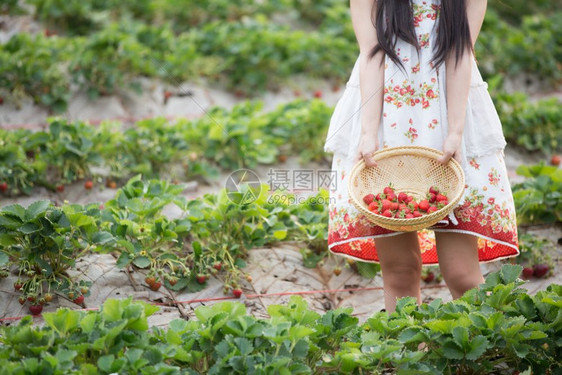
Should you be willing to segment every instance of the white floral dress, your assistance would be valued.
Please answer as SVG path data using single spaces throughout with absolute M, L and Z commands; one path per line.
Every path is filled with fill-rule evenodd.
M 498 115 L 476 62 L 473 57 L 471 85 L 469 93 L 462 146 L 462 167 L 465 173 L 465 190 L 460 202 L 448 219 L 418 232 L 423 265 L 438 264 L 434 231 L 468 233 L 478 237 L 478 255 L 481 263 L 519 255 L 515 209 L 503 153 L 506 143 Z M 421 145 L 441 150 L 448 128 L 446 98 L 446 76 L 444 63 L 436 70 L 431 62 L 440 7 L 440 0 L 411 0 L 414 24 L 421 50 L 418 58 L 415 47 L 399 38 L 395 49 L 406 70 L 406 75 L 392 60 L 385 56 L 383 110 L 378 136 L 381 147 L 391 147 L 407 145 Z M 324 147 L 324 151 L 333 153 L 332 171 L 337 182 L 330 189 L 328 246 L 331 252 L 367 262 L 379 262 L 376 247 L 376 237 L 400 234 L 380 227 L 368 221 L 350 202 L 347 191 L 347 176 L 353 165 L 353 160 L 359 143 L 361 127 L 360 113 L 359 62 L 358 58 L 346 87 L 334 110 Z

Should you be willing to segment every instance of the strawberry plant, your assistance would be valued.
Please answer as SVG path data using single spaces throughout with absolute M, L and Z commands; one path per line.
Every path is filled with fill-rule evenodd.
M 40 184 L 45 185 L 44 174 L 46 167 L 45 161 L 38 158 L 34 155 L 27 156 L 26 152 L 27 144 L 27 140 L 31 132 L 24 130 L 8 131 L 0 129 L 0 196 L 5 195 L 16 196 L 22 193 L 26 194 L 30 194 L 34 186 Z
M 0 211 L 0 267 L 7 269 L 14 268 L 18 275 L 18 280 L 14 285 L 14 289 L 22 294 L 31 304 L 40 301 L 47 302 L 52 292 L 65 293 L 89 287 L 90 283 L 69 277 L 67 271 L 74 266 L 76 260 L 96 246 L 113 240 L 108 233 L 100 232 L 95 218 L 99 211 L 96 204 L 84 206 L 76 205 L 68 205 L 58 208 L 48 201 L 37 201 L 25 208 L 17 204 L 5 206 Z
M 50 172 L 51 177 L 55 183 L 66 183 L 85 178 L 91 174 L 90 167 L 102 164 L 102 158 L 94 149 L 94 144 L 95 132 L 94 128 L 81 122 L 77 122 L 71 123 L 63 119 L 51 121 L 47 135 L 48 139 L 42 151 L 49 162 Z
M 516 258 L 516 262 L 524 267 L 522 272 L 523 278 L 528 279 L 535 277 L 540 278 L 552 275 L 555 265 L 551 257 L 555 250 L 555 246 L 549 240 L 527 233 L 519 236 L 519 246 L 521 255 Z
M 266 116 L 267 124 L 263 130 L 269 136 L 268 143 L 275 145 L 282 151 L 289 154 L 299 154 L 301 163 L 305 164 L 311 161 L 321 162 L 326 160 L 326 154 L 323 150 L 323 146 L 326 136 L 330 117 L 332 113 L 333 109 L 326 105 L 324 101 L 320 100 L 310 100 L 296 99 L 291 102 L 279 105 L 275 110 L 269 112 Z M 302 126 L 302 124 L 307 124 L 307 126 Z
M 511 94 L 503 93 L 499 93 L 493 97 L 501 119 L 506 138 L 530 151 L 541 151 L 546 154 L 553 152 L 560 152 L 562 148 L 562 110 L 558 100 L 555 98 L 540 100 L 536 102 L 530 102 L 526 94 L 520 92 Z
M 70 83 L 61 68 L 68 57 L 68 46 L 66 41 L 55 38 L 46 38 L 41 35 L 32 36 L 24 33 L 17 33 L 8 42 L 0 45 L 0 97 L 9 94 L 9 99 L 19 107 L 22 100 L 28 98 L 33 99 L 34 103 L 48 107 L 57 112 L 65 111 L 70 95 Z
M 562 170 L 556 167 L 546 165 L 543 161 L 539 164 L 530 166 L 521 165 L 516 170 L 518 174 L 527 177 L 526 181 L 514 185 L 512 189 L 517 215 L 518 224 L 556 223 L 562 221 Z
M 102 226 L 116 238 L 116 242 L 108 245 L 105 250 L 116 250 L 121 252 L 116 265 L 120 268 L 130 267 L 149 270 L 150 274 L 145 282 L 154 290 L 158 290 L 161 285 L 159 280 L 165 280 L 172 276 L 178 279 L 172 287 L 176 290 L 185 288 L 192 274 L 193 260 L 184 248 L 185 244 L 183 238 L 187 236 L 191 227 L 189 220 L 170 220 L 162 213 L 162 209 L 167 205 L 172 203 L 181 207 L 186 206 L 185 198 L 178 195 L 186 188 L 182 185 L 174 185 L 164 181 L 151 180 L 146 182 L 141 180 L 141 176 L 137 175 L 129 180 L 123 188 L 119 189 L 113 199 L 105 203 Z

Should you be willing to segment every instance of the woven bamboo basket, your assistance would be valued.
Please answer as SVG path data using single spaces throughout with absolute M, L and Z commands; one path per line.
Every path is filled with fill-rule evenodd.
M 440 150 L 419 146 L 404 146 L 400 147 L 384 148 L 372 154 L 377 163 L 376 167 L 366 167 L 364 159 L 356 163 L 350 173 L 348 187 L 348 191 L 351 202 L 370 221 L 384 228 L 395 231 L 415 231 L 430 227 L 449 215 L 461 199 L 465 186 L 465 180 L 464 173 L 460 165 L 455 159 L 451 158 L 447 164 L 441 164 L 438 160 L 443 154 Z M 447 195 L 449 202 L 446 206 L 432 213 L 415 218 L 391 218 L 376 214 L 370 211 L 363 200 L 364 195 L 371 193 L 375 194 L 382 193 L 385 186 L 393 185 L 397 193 L 402 192 L 413 195 L 416 200 L 424 199 L 430 186 L 436 186 Z

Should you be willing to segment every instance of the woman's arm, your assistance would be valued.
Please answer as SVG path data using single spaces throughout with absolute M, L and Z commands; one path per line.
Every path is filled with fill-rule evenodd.
M 457 161 L 461 162 L 460 149 L 465 122 L 466 110 L 472 74 L 472 52 L 465 52 L 455 68 L 455 54 L 452 52 L 445 62 L 446 66 L 446 83 L 447 99 L 448 129 L 448 135 L 444 145 L 444 155 L 441 161 L 446 164 L 450 157 L 454 157 Z M 467 15 L 472 43 L 474 47 L 484 19 L 487 6 L 487 0 L 467 0 Z
M 378 148 L 378 131 L 381 119 L 382 106 L 384 83 L 384 67 L 380 65 L 384 55 L 384 51 L 380 51 L 371 59 L 368 57 L 371 50 L 378 42 L 376 31 L 371 19 L 371 13 L 374 0 L 350 0 L 351 19 L 360 51 L 359 60 L 359 74 L 361 97 L 361 140 L 358 152 L 355 160 L 359 160 L 362 153 L 365 154 L 373 152 Z M 372 165 L 367 162 L 368 166 Z

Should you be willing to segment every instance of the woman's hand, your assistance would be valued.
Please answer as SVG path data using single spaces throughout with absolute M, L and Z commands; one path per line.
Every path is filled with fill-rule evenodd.
M 461 163 L 463 157 L 462 152 L 461 143 L 462 145 L 462 134 L 457 132 L 453 132 L 448 134 L 443 145 L 443 149 L 444 155 L 439 159 L 439 163 L 446 164 L 449 160 L 452 157 L 460 163 Z
M 379 149 L 378 131 L 375 132 L 363 133 L 362 132 L 360 141 L 357 152 L 354 159 L 353 164 L 356 164 L 360 159 L 364 159 L 367 167 L 372 167 L 377 165 L 373 158 L 371 154 Z

